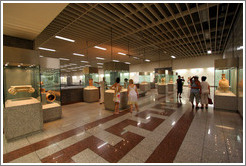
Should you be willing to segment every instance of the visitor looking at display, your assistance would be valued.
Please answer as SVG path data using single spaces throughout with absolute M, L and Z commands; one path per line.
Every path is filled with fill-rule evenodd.
M 130 106 L 130 112 L 132 113 L 133 104 L 134 104 L 137 111 L 138 112 L 139 112 L 138 103 L 137 103 L 139 96 L 136 85 L 133 84 L 133 80 L 131 79 L 130 78 L 129 82 L 127 94 L 128 96 L 128 103 Z
M 120 92 L 122 88 L 122 86 L 120 84 L 120 78 L 118 77 L 117 76 L 116 81 L 110 88 L 110 89 L 114 89 L 115 91 L 113 100 L 115 103 L 115 110 L 114 114 L 119 114 L 119 110 L 120 98 Z
M 106 80 L 105 82 L 105 77 L 103 77 L 103 80 L 99 82 L 93 82 L 100 85 L 100 104 L 104 103 L 104 96 L 105 90 L 107 87 Z
M 201 89 L 201 106 L 202 104 L 201 108 L 204 108 L 204 104 L 206 107 L 207 110 L 208 108 L 208 96 L 210 93 L 210 86 L 206 80 L 208 78 L 204 76 L 202 76 Z
M 193 101 L 194 103 L 194 97 L 196 100 L 196 108 L 199 108 L 198 104 L 199 104 L 200 99 L 201 87 L 199 79 L 198 81 L 198 76 L 193 76 L 190 80 L 191 87 L 190 94 L 190 101 L 192 105 L 192 108 L 194 108 L 194 106 Z
M 181 96 L 183 89 L 183 84 L 184 80 L 183 78 L 182 80 L 180 75 L 178 75 L 178 78 L 176 82 L 177 82 L 177 98 L 183 98 Z

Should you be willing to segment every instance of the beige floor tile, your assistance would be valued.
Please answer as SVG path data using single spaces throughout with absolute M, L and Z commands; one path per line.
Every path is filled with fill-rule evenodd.
M 30 143 L 31 144 L 36 143 L 34 142 L 38 142 L 45 139 L 49 137 L 46 133 L 42 131 L 42 132 L 32 135 L 27 137 L 27 139 Z
M 72 157 L 73 160 L 77 163 L 93 163 L 94 159 L 95 159 L 100 156 L 98 155 L 89 149 L 85 149 L 85 150 Z
M 57 143 L 58 146 L 62 149 L 64 149 L 78 142 L 78 140 L 74 139 L 76 138 L 70 137 L 68 138 L 63 140 Z
M 146 137 L 150 134 L 150 131 L 137 127 L 130 125 L 128 125 L 128 126 L 124 128 L 126 130 L 130 132 L 132 132 L 136 134 L 141 136 Z
M 133 148 L 129 153 L 128 151 L 128 155 L 130 155 L 137 159 L 139 159 L 141 161 L 145 162 L 148 158 L 148 157 L 154 152 L 142 146 L 138 145 L 137 146 Z
M 122 159 L 117 162 L 119 163 L 142 163 L 144 162 L 132 156 L 127 154 L 128 155 L 125 155 Z
M 40 159 L 42 159 L 48 156 L 61 150 L 61 148 L 55 144 L 51 144 L 53 145 L 48 146 L 37 151 L 36 152 L 36 153 Z
M 8 153 L 14 150 L 21 148 L 25 146 L 30 145 L 29 140 L 28 142 L 27 138 L 22 138 L 20 139 L 6 142 L 5 146 L 6 144 L 6 149 L 7 153 Z
M 71 137 L 72 138 L 78 141 L 84 140 L 85 139 L 91 136 L 92 135 L 86 132 L 82 132 L 80 133 L 79 133 Z
M 39 158 L 35 152 L 34 152 L 32 153 L 31 153 L 19 158 L 12 161 L 9 163 L 41 163 L 40 159 Z

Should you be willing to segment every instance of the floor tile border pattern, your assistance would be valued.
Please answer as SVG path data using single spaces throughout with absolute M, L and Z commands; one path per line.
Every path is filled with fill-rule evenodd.
M 146 163 L 172 163 L 174 160 L 180 147 L 189 128 L 194 117 L 194 110 L 190 110 L 192 111 L 186 111 L 183 116 L 182 116 L 171 130 L 162 141 L 147 160 Z

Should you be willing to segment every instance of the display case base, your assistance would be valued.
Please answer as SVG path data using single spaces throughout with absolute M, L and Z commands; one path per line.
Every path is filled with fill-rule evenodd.
M 142 84 L 142 82 L 139 86 L 139 89 L 142 91 L 146 91 L 150 90 L 150 85 L 151 84 L 147 83 Z
M 87 103 L 95 102 L 99 101 L 99 90 L 98 88 L 92 89 L 88 89 L 84 88 L 83 96 L 84 100 L 84 102 L 89 102 Z
M 56 120 L 61 118 L 62 112 L 62 106 L 61 108 L 60 104 L 56 103 L 51 103 L 53 104 L 47 104 L 42 106 L 43 112 L 43 120 L 44 122 L 48 122 Z
M 23 105 L 22 103 L 20 106 L 19 101 L 16 105 L 18 106 L 6 107 L 4 108 L 3 117 L 3 124 L 4 132 L 5 136 L 8 141 L 17 138 L 25 136 L 38 131 L 42 130 L 43 126 L 43 113 L 41 104 L 37 99 L 33 98 L 31 99 L 36 102 L 30 104 L 30 99 L 26 102 L 28 103 L 29 101 L 29 104 Z M 24 99 L 21 101 L 25 103 Z
M 168 84 L 168 92 L 173 92 L 174 90 L 174 84 Z
M 237 96 L 232 93 L 231 93 L 227 95 L 226 95 L 222 93 L 218 93 L 216 94 L 215 92 L 214 101 L 214 108 L 219 109 L 229 110 L 233 111 L 237 111 L 238 109 L 237 104 L 238 106 L 237 100 Z
M 157 85 L 158 90 L 157 88 L 158 92 L 158 94 L 166 94 L 167 89 L 166 91 L 167 87 L 167 85 L 164 85 L 161 84 Z
M 105 109 L 107 110 L 114 111 L 115 109 L 115 104 L 113 100 L 114 94 L 114 90 L 108 90 L 106 91 L 105 92 L 104 101 Z M 128 108 L 128 101 L 127 90 L 125 89 L 121 91 L 120 96 L 120 102 L 119 109 L 122 110 Z

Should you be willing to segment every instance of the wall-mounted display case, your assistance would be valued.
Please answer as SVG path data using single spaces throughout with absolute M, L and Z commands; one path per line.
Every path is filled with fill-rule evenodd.
M 40 130 L 43 128 L 43 114 L 40 99 L 41 101 L 40 92 L 40 74 L 38 54 L 37 55 L 36 51 L 3 46 L 3 51 L 3 92 L 4 100 L 3 119 L 3 125 L 5 137 L 8 140 L 24 136 Z
M 139 72 L 139 84 L 140 82 L 139 87 L 141 91 L 146 91 L 150 90 L 150 72 Z
M 105 72 L 104 70 L 105 81 L 107 82 L 108 86 L 112 86 L 115 82 L 117 77 L 121 78 L 120 79 L 120 83 L 123 87 L 124 85 L 124 79 L 127 78 L 129 82 L 129 72 L 127 71 L 121 70 L 123 71 L 114 71 L 106 70 Z
M 237 75 L 238 63 L 238 59 L 236 58 L 232 58 L 234 59 L 221 59 L 215 60 L 215 70 L 214 77 L 215 84 L 214 82 L 215 87 L 214 100 L 214 106 L 215 108 L 231 110 L 237 110 L 237 88 L 238 84 L 237 82 L 238 80 Z

